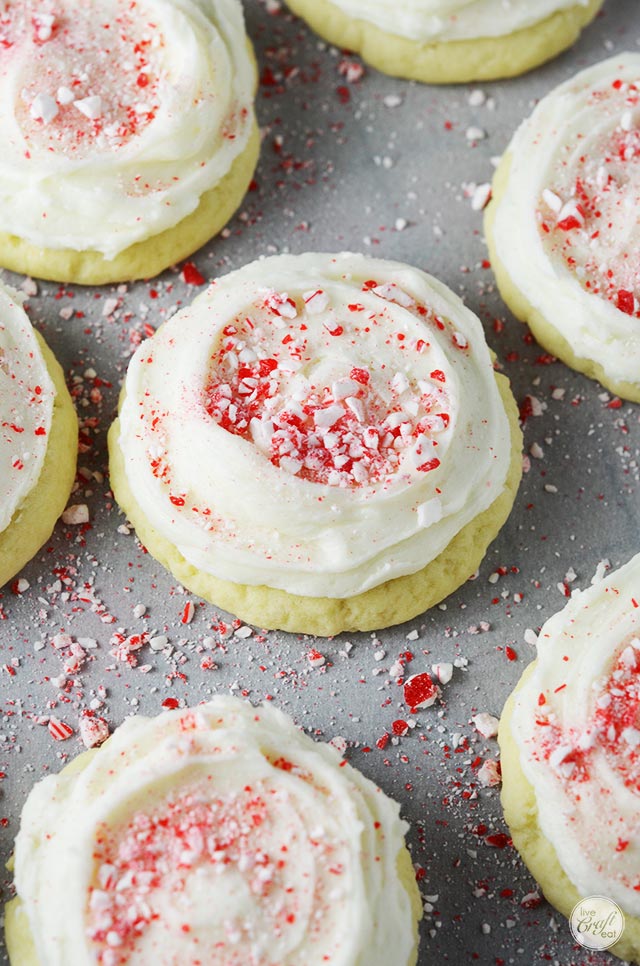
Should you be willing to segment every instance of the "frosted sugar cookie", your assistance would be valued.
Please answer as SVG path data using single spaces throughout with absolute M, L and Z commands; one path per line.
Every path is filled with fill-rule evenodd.
M 17 292 L 0 283 L 0 587 L 12 578 L 34 555 L 51 534 L 56 521 L 64 508 L 74 480 L 77 454 L 77 420 L 61 368 L 44 342 L 32 327 L 22 306 L 22 299 Z
M 588 68 L 546 96 L 517 131 L 495 175 L 493 199 L 486 212 L 486 230 L 493 265 L 502 296 L 517 317 L 528 322 L 539 343 L 572 367 L 596 379 L 618 395 L 640 402 L 640 222 L 636 214 L 640 200 L 640 55 L 627 52 Z
M 611 951 L 637 963 L 640 951 L 640 743 L 640 555 L 584 592 L 575 592 L 566 607 L 544 624 L 538 639 L 536 662 L 527 670 L 506 706 L 499 729 L 503 780 L 502 802 L 515 844 L 549 901 L 567 917 L 581 898 L 601 895 L 618 904 L 627 923 L 623 934 Z
M 152 718 L 129 717 L 100 749 L 83 754 L 57 776 L 47 777 L 36 785 L 26 802 L 15 847 L 16 899 L 7 906 L 5 934 L 13 966 L 124 966 L 128 964 L 234 966 L 323 966 L 387 966 L 391 962 L 411 966 L 416 963 L 421 903 L 404 837 L 408 827 L 399 817 L 399 806 L 351 766 L 329 745 L 317 743 L 296 728 L 292 720 L 271 706 L 256 707 L 234 698 L 217 697 L 209 703 Z
M 405 621 L 447 596 L 471 575 L 510 511 L 520 477 L 521 438 L 508 380 L 495 374 L 479 320 L 442 283 L 406 265 L 349 254 L 310 254 L 267 258 L 221 278 L 141 346 L 131 361 L 122 395 L 120 414 L 109 433 L 112 488 L 146 548 L 190 589 L 243 619 L 267 627 L 330 635 L 345 629 L 371 629 Z
M 288 5 L 323 37 L 338 46 L 359 52 L 368 63 L 385 73 L 429 83 L 449 83 L 496 79 L 520 74 L 552 58 L 573 44 L 584 26 L 593 20 L 604 0 L 438 0 L 287 0 Z
M 0 266 L 54 280 L 96 284 L 152 276 L 196 250 L 224 226 L 243 198 L 256 164 L 259 140 L 253 107 L 256 73 L 239 0 L 7 0 L 0 11 L 0 129 L 3 146 L 0 156 Z

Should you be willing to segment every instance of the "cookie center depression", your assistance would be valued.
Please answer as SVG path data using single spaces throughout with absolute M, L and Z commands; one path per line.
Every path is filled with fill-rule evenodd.
M 252 442 L 274 465 L 286 472 L 314 483 L 353 488 L 390 479 L 402 470 L 404 456 L 410 456 L 412 470 L 427 473 L 439 467 L 438 438 L 450 420 L 445 371 L 433 368 L 425 379 L 412 375 L 412 359 L 429 350 L 427 341 L 410 337 L 394 317 L 392 300 L 405 295 L 395 286 L 379 286 L 373 280 L 365 285 L 364 292 L 383 292 L 378 310 L 358 301 L 333 307 L 328 294 L 321 287 L 296 296 L 271 290 L 225 327 L 221 341 L 213 356 L 202 403 L 208 415 L 226 431 Z M 394 350 L 382 355 L 381 346 Z

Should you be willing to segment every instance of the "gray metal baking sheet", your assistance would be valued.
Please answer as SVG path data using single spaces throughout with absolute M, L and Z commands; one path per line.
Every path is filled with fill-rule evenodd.
M 566 587 L 585 587 L 602 559 L 617 567 L 640 549 L 639 461 L 640 407 L 619 402 L 598 385 L 548 358 L 506 310 L 492 284 L 477 201 L 516 125 L 542 95 L 577 70 L 618 51 L 640 46 L 639 0 L 610 0 L 573 50 L 525 77 L 502 83 L 435 88 L 388 78 L 320 41 L 276 0 L 246 0 L 247 25 L 259 57 L 261 80 L 257 101 L 264 146 L 254 185 L 228 229 L 192 259 L 202 274 L 211 278 L 267 253 L 349 249 L 406 261 L 439 276 L 479 314 L 490 342 L 528 415 L 525 425 L 525 453 L 535 444 L 511 518 L 490 549 L 477 576 L 438 608 L 400 628 L 321 641 L 242 627 L 229 635 L 218 628 L 225 615 L 183 591 L 138 545 L 108 491 L 106 436 L 128 361 L 139 340 L 200 290 L 185 283 L 178 268 L 149 283 L 91 289 L 36 282 L 5 272 L 4 279 L 29 291 L 28 311 L 64 366 L 83 423 L 77 491 L 70 502 L 89 506 L 88 525 L 58 525 L 53 537 L 21 575 L 30 585 L 20 594 L 7 587 L 0 594 L 0 835 L 3 863 L 10 855 L 22 805 L 35 780 L 58 769 L 81 749 L 76 727 L 81 710 L 96 706 L 113 728 L 131 713 L 158 714 L 169 697 L 189 704 L 229 690 L 258 702 L 268 697 L 317 738 L 346 740 L 348 759 L 402 803 L 425 903 L 420 963 L 607 965 L 614 958 L 575 947 L 566 922 L 545 902 L 506 837 L 497 789 L 478 785 L 478 762 L 497 757 L 497 743 L 480 737 L 469 720 L 478 710 L 499 714 L 505 699 L 534 653 L 524 631 L 534 629 L 565 603 Z M 457 664 L 438 705 L 414 715 L 415 727 L 380 750 L 375 742 L 409 714 L 391 669 L 400 656 L 410 651 L 410 671 L 429 670 L 438 660 Z M 85 641 L 88 657 L 78 673 L 63 674 L 63 659 L 50 642 L 59 631 Z M 114 658 L 112 638 L 116 633 L 168 638 L 163 651 L 145 645 L 134 653 L 136 667 Z M 76 732 L 65 743 L 52 740 L 45 724 L 52 713 Z M 312 644 L 327 658 L 324 667 L 312 666 L 306 656 Z M 180 623 L 186 601 L 196 603 L 193 622 Z M 3 897 L 10 896 L 10 875 L 3 875 Z

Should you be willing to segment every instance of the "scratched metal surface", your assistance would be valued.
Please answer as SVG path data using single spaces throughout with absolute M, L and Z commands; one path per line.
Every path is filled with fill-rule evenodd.
M 469 720 L 477 710 L 497 713 L 534 651 L 523 637 L 564 604 L 559 586 L 572 567 L 577 575 L 573 586 L 586 586 L 601 558 L 617 567 L 638 550 L 640 406 L 614 407 L 600 386 L 541 356 L 541 351 L 509 315 L 494 290 L 481 230 L 481 214 L 472 208 L 473 185 L 489 182 L 495 159 L 532 102 L 581 67 L 640 43 L 638 0 L 611 0 L 572 51 L 524 78 L 481 86 L 484 98 L 470 86 L 436 89 L 388 78 L 368 69 L 358 80 L 357 60 L 326 46 L 286 12 L 248 0 L 245 13 L 262 72 L 257 104 L 265 141 L 255 184 L 225 236 L 212 241 L 194 260 L 206 277 L 238 267 L 265 252 L 352 249 L 411 262 L 445 280 L 478 313 L 520 403 L 530 394 L 541 404 L 525 424 L 526 450 L 537 442 L 545 455 L 530 461 L 512 516 L 492 546 L 475 581 L 466 584 L 441 607 L 398 629 L 313 642 L 281 633 L 219 639 L 217 609 L 198 603 L 192 624 L 180 625 L 186 597 L 168 574 L 140 550 L 109 495 L 105 438 L 128 359 L 147 323 L 155 326 L 196 292 L 175 271 L 147 284 L 92 290 L 41 283 L 29 301 L 29 313 L 62 362 L 76 394 L 83 426 L 80 484 L 72 502 L 89 505 L 88 527 L 58 525 L 54 537 L 22 573 L 30 584 L 23 594 L 0 590 L 0 771 L 0 839 L 3 862 L 9 857 L 23 801 L 35 781 L 78 752 L 77 716 L 94 701 L 112 728 L 131 712 L 157 713 L 168 696 L 190 703 L 229 689 L 258 701 L 268 696 L 317 737 L 347 739 L 349 760 L 401 801 L 426 903 L 419 963 L 610 963 L 607 954 L 591 956 L 573 945 L 566 922 L 544 902 L 530 901 L 535 885 L 511 847 L 492 848 L 486 837 L 504 830 L 497 790 L 477 786 L 477 763 L 497 755 L 496 741 L 480 739 Z M 434 662 L 461 659 L 439 705 L 416 715 L 412 732 L 380 751 L 375 742 L 408 712 L 389 668 L 407 649 L 413 653 L 411 671 L 429 670 Z M 113 658 L 109 639 L 117 631 L 167 636 L 166 650 L 139 649 L 135 668 Z M 80 671 L 62 680 L 63 658 L 49 642 L 60 631 L 94 642 Z M 43 724 L 52 713 L 77 731 L 65 743 L 54 742 Z M 306 656 L 311 642 L 327 657 L 324 668 L 311 667 Z M 4 272 L 4 278 L 20 286 L 25 279 Z M 507 570 L 494 584 L 488 578 L 500 567 Z M 218 667 L 200 667 L 207 654 Z M 507 660 L 507 645 L 518 657 Z

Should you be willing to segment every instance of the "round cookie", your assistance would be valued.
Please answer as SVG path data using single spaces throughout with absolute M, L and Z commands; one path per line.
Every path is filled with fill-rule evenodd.
M 582 30 L 597 14 L 604 0 L 539 0 L 534 4 L 526 0 L 516 0 L 507 7 L 498 0 L 408 0 L 400 3 L 388 0 L 288 0 L 287 5 L 324 38 L 339 47 L 356 51 L 371 65 L 390 75 L 436 84 L 491 80 L 519 75 L 551 59 L 574 43 Z
M 23 309 L 20 294 L 0 283 L 0 587 L 17 574 L 47 540 L 65 506 L 74 481 L 77 456 L 78 425 L 74 407 L 66 387 L 62 370 L 44 341 L 32 327 Z
M 129 717 L 100 749 L 83 754 L 57 776 L 47 777 L 36 785 L 25 803 L 15 849 L 16 898 L 6 907 L 6 939 L 12 966 L 65 966 L 72 961 L 117 966 L 141 962 L 158 964 L 202 962 L 212 966 L 245 966 L 249 961 L 287 966 L 334 964 L 338 966 L 386 966 L 390 962 L 415 966 L 421 903 L 398 805 L 340 757 L 332 746 L 314 742 L 273 706 L 254 707 L 240 699 L 218 696 L 208 703 L 151 718 Z
M 537 642 L 538 658 L 525 672 L 505 707 L 499 728 L 502 774 L 502 805 L 516 847 L 547 898 L 567 918 L 579 901 L 593 895 L 609 897 L 619 905 L 625 917 L 625 931 L 609 951 L 635 962 L 640 958 L 640 905 L 637 854 L 640 843 L 638 823 L 638 792 L 640 776 L 637 681 L 640 670 L 640 556 L 583 592 L 575 592 L 566 607 L 543 625 Z
M 150 277 L 189 255 L 221 230 L 242 201 L 254 171 L 259 151 L 259 136 L 253 105 L 256 82 L 255 58 L 246 36 L 240 0 L 145 0 L 134 5 L 125 0 L 55 0 L 44 9 L 39 0 L 11 1 L 0 20 L 3 56 L 0 68 L 0 128 L 5 146 L 0 161 L 0 266 L 47 279 L 92 285 Z
M 621 54 L 583 71 L 547 95 L 517 131 L 495 174 L 492 199 L 486 211 L 485 228 L 493 267 L 502 297 L 516 317 L 528 323 L 540 344 L 571 367 L 595 379 L 617 395 L 640 402 L 640 301 L 639 273 L 640 226 L 630 214 L 640 202 L 640 54 Z
M 246 621 L 262 626 L 329 636 L 344 630 L 370 630 L 406 621 L 446 597 L 474 572 L 511 509 L 521 474 L 521 439 L 515 404 L 506 378 L 496 375 L 479 321 L 450 290 L 429 276 L 405 265 L 348 254 L 313 254 L 267 258 L 221 278 L 138 349 L 131 363 L 121 397 L 120 415 L 109 432 L 111 484 L 116 497 L 148 550 L 188 588 Z

